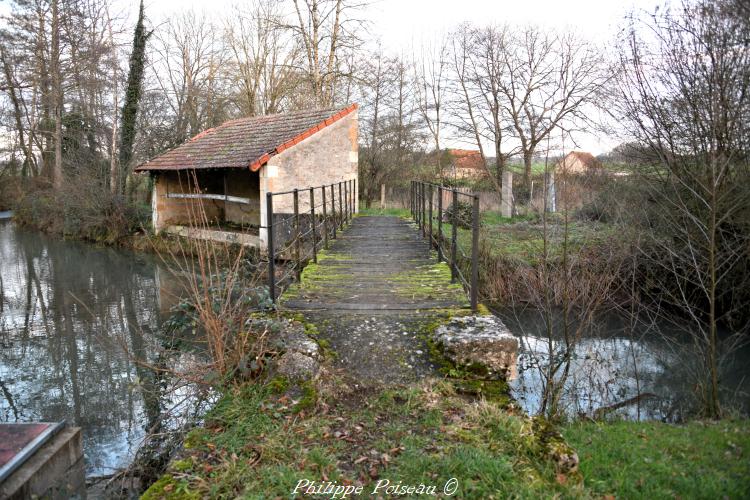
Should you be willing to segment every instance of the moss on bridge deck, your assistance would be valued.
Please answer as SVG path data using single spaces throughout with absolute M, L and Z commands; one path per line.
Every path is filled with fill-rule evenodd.
M 336 364 L 364 383 L 387 384 L 414 381 L 437 371 L 425 338 L 425 331 L 452 316 L 472 313 L 466 295 L 460 284 L 452 283 L 449 265 L 438 261 L 437 257 L 412 223 L 402 218 L 386 216 L 360 216 L 333 242 L 328 250 L 320 253 L 317 263 L 309 263 L 302 272 L 301 281 L 288 289 L 279 300 L 282 311 L 303 316 L 305 322 L 312 324 L 337 354 Z
M 452 283 L 449 266 L 437 260 L 437 256 L 418 232 L 415 225 L 401 218 L 384 216 L 364 216 L 355 218 L 350 228 L 340 233 L 329 249 L 320 253 L 317 263 L 308 264 L 303 271 L 300 283 L 294 285 L 284 293 L 280 300 L 283 309 L 300 310 L 357 311 L 363 314 L 386 311 L 424 311 L 449 309 L 466 310 L 469 306 L 466 295 L 460 284 Z

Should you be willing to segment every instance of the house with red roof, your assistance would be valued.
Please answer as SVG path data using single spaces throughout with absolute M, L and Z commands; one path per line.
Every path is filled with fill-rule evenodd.
M 152 199 L 152 221 L 155 230 L 185 235 L 192 228 L 192 234 L 207 235 L 205 229 L 195 230 L 196 223 L 208 221 L 211 228 L 234 236 L 221 238 L 214 234 L 206 238 L 232 241 L 251 246 L 265 247 L 266 193 L 308 188 L 356 179 L 358 174 L 358 121 L 357 104 L 342 108 L 323 110 L 309 110 L 237 119 L 200 133 L 183 144 L 138 166 L 135 171 L 149 173 L 154 180 Z M 274 217 L 293 212 L 291 197 L 279 197 L 274 203 Z M 301 212 L 310 208 L 299 206 Z
M 589 152 L 574 151 L 569 153 L 555 164 L 555 174 L 560 174 L 564 175 L 573 174 L 584 174 L 598 172 L 602 171 L 602 163 Z
M 450 159 L 449 172 L 446 174 L 455 179 L 477 179 L 487 175 L 487 171 L 485 162 L 479 150 L 449 149 L 447 151 Z

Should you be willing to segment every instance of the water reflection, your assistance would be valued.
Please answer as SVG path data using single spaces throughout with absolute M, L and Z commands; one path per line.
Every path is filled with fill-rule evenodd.
M 133 359 L 159 363 L 160 339 L 158 334 L 161 318 L 156 259 L 79 243 L 56 240 L 0 220 L 0 421 L 67 421 L 82 427 L 88 475 L 104 475 L 127 464 L 148 429 L 160 423 L 164 406 L 164 380 Z
M 660 323 L 632 322 L 617 314 L 609 313 L 598 316 L 576 345 L 572 356 L 570 374 L 564 389 L 561 405 L 568 416 L 595 415 L 640 420 L 652 419 L 668 421 L 678 421 L 694 414 L 699 404 L 694 384 L 695 378 L 693 372 L 699 364 L 691 345 L 683 333 L 665 322 Z M 511 383 L 513 395 L 524 410 L 531 414 L 539 411 L 544 380 L 539 369 L 549 363 L 549 345 L 545 336 L 544 317 L 537 311 L 526 309 L 500 309 L 497 313 L 520 341 L 520 352 L 518 362 L 519 377 Z M 736 353 L 723 365 L 722 380 L 726 389 L 724 404 L 745 413 L 750 411 L 749 385 L 750 381 L 750 366 L 745 360 L 750 359 L 750 352 L 745 349 Z M 555 340 L 552 351 L 559 352 L 558 345 Z M 552 323 L 559 323 L 561 319 L 555 318 Z

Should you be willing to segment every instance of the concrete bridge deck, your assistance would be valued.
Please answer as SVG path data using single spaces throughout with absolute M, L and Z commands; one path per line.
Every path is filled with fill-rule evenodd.
M 303 270 L 301 282 L 290 287 L 279 299 L 281 310 L 303 313 L 307 321 L 315 324 L 323 338 L 327 339 L 338 354 L 338 363 L 362 382 L 389 383 L 409 381 L 435 370 L 430 360 L 429 351 L 420 333 L 439 317 L 470 313 L 470 304 L 461 285 L 450 281 L 450 270 L 446 262 L 438 263 L 435 253 L 412 222 L 398 217 L 378 216 L 358 216 L 319 257 L 317 264 L 311 263 Z
M 317 264 L 309 264 L 304 270 L 301 283 L 294 286 L 281 297 L 281 304 L 283 309 L 341 311 L 366 314 L 390 311 L 397 312 L 422 312 L 439 309 L 470 308 L 463 287 L 450 281 L 450 270 L 447 264 L 437 262 L 436 256 L 413 223 L 399 217 L 379 216 L 361 216 L 354 218 L 350 227 L 341 233 L 328 250 L 322 253 Z

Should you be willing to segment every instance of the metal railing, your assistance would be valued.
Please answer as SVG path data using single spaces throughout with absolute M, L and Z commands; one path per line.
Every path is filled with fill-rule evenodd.
M 410 211 L 424 238 L 429 238 L 430 246 L 436 249 L 439 262 L 446 261 L 450 267 L 452 282 L 460 281 L 468 293 L 472 310 L 476 311 L 478 307 L 479 255 L 479 235 L 480 221 L 479 198 L 477 194 L 464 192 L 458 189 L 421 181 L 412 181 L 410 195 Z M 459 226 L 471 230 L 471 246 L 468 256 L 458 239 Z M 463 204 L 468 214 L 461 214 L 462 207 L 461 196 L 470 200 L 470 208 Z M 450 239 L 443 233 L 444 219 L 451 227 Z M 444 198 L 449 197 L 449 205 L 445 207 Z M 465 270 L 469 272 L 468 280 L 464 274 Z M 448 249 L 443 246 L 449 244 Z
M 355 179 L 307 188 L 278 192 L 267 192 L 266 197 L 266 224 L 260 227 L 267 231 L 268 283 L 270 299 L 275 303 L 278 296 L 277 289 L 294 279 L 299 280 L 304 264 L 309 261 L 317 262 L 318 251 L 321 247 L 327 249 L 331 239 L 336 239 L 337 231 L 341 230 L 351 221 L 356 210 L 357 184 Z M 284 261 L 282 276 L 277 276 L 277 261 Z

